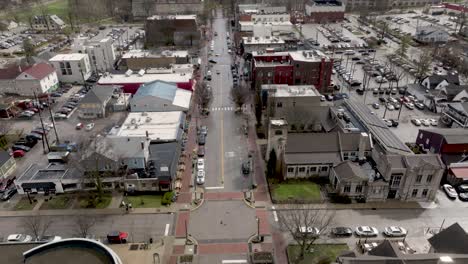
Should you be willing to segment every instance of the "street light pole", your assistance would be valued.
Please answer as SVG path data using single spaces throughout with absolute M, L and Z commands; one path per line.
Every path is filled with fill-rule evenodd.
M 257 226 L 257 240 L 260 241 L 259 228 L 260 230 L 260 220 L 257 216 L 256 218 Z

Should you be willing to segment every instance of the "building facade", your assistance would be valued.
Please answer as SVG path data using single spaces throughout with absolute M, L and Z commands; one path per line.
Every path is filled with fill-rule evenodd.
M 114 69 L 114 63 L 116 58 L 115 51 L 113 43 L 113 39 L 108 37 L 102 39 L 98 41 L 91 41 L 87 39 L 77 39 L 75 45 L 74 43 L 73 49 L 75 52 L 87 54 L 90 60 L 91 70 L 96 73 L 101 73 L 108 72 Z
M 31 20 L 31 25 L 34 30 L 43 31 L 59 31 L 63 29 L 66 25 L 65 22 L 56 15 L 41 15 L 39 16 L 34 16 Z
M 59 81 L 65 83 L 76 83 L 83 84 L 91 76 L 92 72 L 89 57 L 87 54 L 73 53 L 68 54 L 60 54 L 55 56 L 49 60 L 53 66 L 56 70 L 58 77 Z
M 305 8 L 305 12 L 304 23 L 336 23 L 344 20 L 344 16 L 345 10 L 345 6 L 342 1 L 332 0 L 313 0 L 306 3 Z
M 190 64 L 189 58 L 188 51 L 183 51 L 179 50 L 173 51 L 167 50 L 160 52 L 156 52 L 148 50 L 130 50 L 122 56 L 122 63 L 118 66 L 123 69 L 130 69 L 136 71 L 143 69 L 154 68 L 169 68 L 176 64 Z
M 242 48 L 244 53 L 260 52 L 273 51 L 282 51 L 286 50 L 286 44 L 284 40 L 280 37 L 272 37 L 268 36 L 266 37 L 244 37 L 242 38 L 241 47 Z
M 58 88 L 59 84 L 58 78 L 55 69 L 50 65 L 46 63 L 39 63 L 26 67 L 14 66 L 6 69 L 2 69 L 3 72 L 0 75 L 0 93 L 5 94 L 11 94 L 23 96 L 33 97 L 34 93 L 39 94 L 52 92 Z
M 443 2 L 440 0 L 346 0 L 345 2 L 347 11 L 362 11 L 366 12 L 379 11 L 383 11 L 391 9 L 403 8 L 420 7 L 430 5 L 435 5 Z
M 78 108 L 78 114 L 79 118 L 84 119 L 92 119 L 103 118 L 107 116 L 113 109 L 110 103 L 113 98 L 118 98 L 120 94 L 117 87 L 112 85 L 108 86 L 97 85 L 93 87 L 79 103 Z
M 330 87 L 333 64 L 333 59 L 331 59 L 321 52 L 315 50 L 313 51 L 279 52 L 269 53 L 253 53 L 253 59 L 251 73 L 252 87 L 259 90 L 263 84 L 277 84 L 300 85 L 314 85 L 317 90 L 321 93 L 328 93 L 334 89 Z
M 202 34 L 199 32 L 196 19 L 196 15 L 178 15 L 176 16 L 154 16 L 148 17 L 145 24 L 146 40 L 146 44 L 151 47 L 168 46 L 187 46 L 189 47 L 198 46 Z

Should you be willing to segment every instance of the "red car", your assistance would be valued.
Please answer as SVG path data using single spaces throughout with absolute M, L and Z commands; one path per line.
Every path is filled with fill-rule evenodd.
M 107 238 L 109 243 L 115 243 L 119 244 L 122 243 L 126 243 L 128 238 L 128 233 L 124 232 L 116 231 L 111 231 L 113 232 L 108 233 Z
M 26 156 L 25 155 L 25 151 L 21 150 L 16 150 L 14 151 L 13 151 L 12 155 L 14 158 L 18 158 Z

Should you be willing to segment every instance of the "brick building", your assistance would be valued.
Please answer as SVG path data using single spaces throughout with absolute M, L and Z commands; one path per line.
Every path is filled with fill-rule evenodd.
M 251 76 L 252 80 L 252 87 L 259 90 L 262 84 L 277 84 L 300 85 L 314 85 L 320 93 L 325 93 L 329 92 L 332 72 L 333 60 L 328 57 L 323 53 L 316 50 L 311 51 L 277 52 L 275 53 L 253 53 Z
M 345 9 L 345 5 L 341 1 L 333 0 L 312 0 L 305 4 L 305 10 L 304 23 L 319 23 L 338 22 L 343 21 L 344 17 Z
M 198 46 L 201 36 L 197 26 L 196 15 L 179 15 L 175 16 L 156 16 L 148 17 L 145 24 L 146 38 L 146 44 L 151 47 L 166 46 Z

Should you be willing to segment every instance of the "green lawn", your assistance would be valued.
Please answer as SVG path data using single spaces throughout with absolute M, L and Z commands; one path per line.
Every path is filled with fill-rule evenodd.
M 36 204 L 34 201 L 31 205 L 27 197 L 22 197 L 15 206 L 14 209 L 15 210 L 32 210 Z M 32 196 L 31 199 L 32 200 L 33 200 Z
M 154 208 L 161 207 L 161 203 L 162 195 L 136 195 L 134 196 L 128 196 L 124 199 L 131 203 L 133 208 Z
M 312 246 L 311 250 L 305 255 L 304 260 L 298 262 L 294 262 L 300 252 L 300 247 L 296 245 L 289 245 L 287 249 L 289 261 L 289 263 L 304 264 L 318 263 L 319 261 L 327 259 L 332 263 L 336 258 L 340 254 L 344 251 L 349 250 L 348 246 L 345 244 L 317 244 Z M 322 263 L 327 263 L 326 261 Z
M 97 196 L 94 201 L 95 201 L 94 206 L 93 204 L 89 202 L 89 198 L 88 195 L 85 195 L 78 198 L 77 208 L 82 208 L 101 209 L 107 208 L 109 205 L 112 199 L 112 195 L 109 193 L 104 193 L 102 197 L 101 201 L 98 201 Z
M 44 201 L 40 208 L 40 210 L 59 209 L 67 209 L 70 207 L 73 200 L 71 197 L 62 195 L 63 196 L 56 196 L 51 199 L 52 200 Z
M 278 201 L 284 201 L 289 199 L 298 200 L 304 200 L 310 202 L 321 202 L 320 187 L 318 184 L 308 181 L 303 181 L 299 182 L 290 183 L 272 184 L 272 194 L 274 199 Z
M 44 4 L 48 14 L 55 14 L 57 15 L 65 21 L 67 16 L 68 10 L 68 4 L 67 0 L 58 0 Z M 30 14 L 34 14 L 39 15 L 41 12 L 41 7 L 37 5 L 30 9 L 19 9 L 13 10 L 9 12 L 5 12 L 0 16 L 1 18 L 5 18 L 6 17 L 11 19 L 13 18 L 15 14 L 19 17 L 21 21 L 26 22 L 27 22 L 27 19 Z

